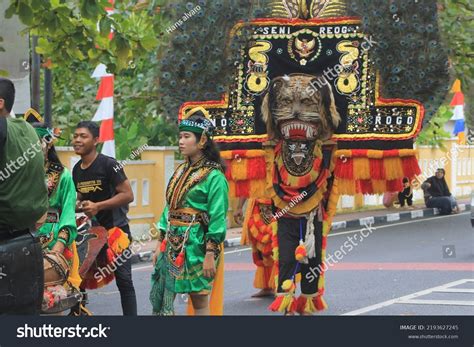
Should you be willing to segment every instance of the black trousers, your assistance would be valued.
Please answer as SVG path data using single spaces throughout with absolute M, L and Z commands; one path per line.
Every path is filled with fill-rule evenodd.
M 295 257 L 295 248 L 299 245 L 300 237 L 300 220 L 302 225 L 302 229 L 303 241 L 306 234 L 307 223 L 307 219 L 304 217 L 297 219 L 283 217 L 277 220 L 278 226 L 277 230 L 279 253 L 279 262 L 278 293 L 284 292 L 280 287 L 284 281 L 292 278 L 298 263 Z M 315 228 L 316 257 L 309 259 L 308 264 L 299 264 L 299 268 L 301 273 L 301 292 L 304 294 L 315 294 L 318 288 L 317 287 L 320 274 L 322 268 L 321 263 L 322 237 L 322 222 L 317 221 L 317 215 L 313 221 Z
M 453 205 L 451 201 L 450 197 L 442 196 L 444 197 L 431 197 L 430 199 L 426 200 L 426 207 L 431 208 L 437 208 L 440 210 L 440 214 L 443 215 L 448 215 L 452 213 Z
M 40 313 L 43 296 L 44 278 L 44 274 L 42 248 L 39 239 L 35 237 L 28 231 L 16 232 L 12 235 L 5 231 L 0 229 L 0 314 L 33 315 L 37 315 Z
M 124 315 L 129 316 L 137 316 L 137 304 L 136 295 L 132 278 L 132 264 L 131 257 L 127 259 L 124 258 L 123 260 L 114 272 L 116 280 L 116 284 L 120 293 L 122 309 Z M 129 224 L 120 227 L 123 231 L 127 233 L 131 243 L 132 239 Z

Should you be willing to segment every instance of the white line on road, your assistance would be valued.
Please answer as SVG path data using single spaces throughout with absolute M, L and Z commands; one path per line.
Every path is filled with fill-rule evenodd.
M 237 253 L 245 251 L 251 250 L 251 248 L 243 248 L 241 249 L 240 249 L 224 252 L 224 255 L 230 254 Z
M 449 288 L 451 289 L 447 289 L 437 290 L 433 292 L 448 293 L 468 293 L 466 294 L 473 293 L 474 295 L 474 289 L 460 288 Z
M 448 300 L 438 300 L 418 299 L 411 299 L 413 300 L 408 300 L 396 302 L 396 304 L 410 304 L 431 305 L 444 305 L 463 306 L 474 306 L 474 301 L 470 301 Z
M 409 300 L 414 299 L 421 296 L 430 294 L 435 291 L 445 289 L 459 285 L 469 282 L 474 282 L 474 279 L 463 279 L 456 281 L 452 282 L 439 286 L 420 291 L 412 294 L 389 300 L 376 304 L 365 307 L 352 311 L 342 314 L 344 316 L 353 316 L 363 314 L 372 311 L 395 304 L 401 302 Z
M 444 216 L 435 217 L 431 218 L 421 219 L 412 220 L 404 222 L 397 223 L 393 223 L 386 225 L 376 226 L 378 225 L 373 225 L 373 232 L 377 231 L 379 229 L 388 228 L 390 227 L 403 225 L 421 222 L 424 221 L 428 221 L 440 219 L 453 217 L 460 216 L 465 214 L 469 214 L 471 212 L 464 212 L 466 213 L 462 213 Z M 335 233 L 331 233 L 328 235 L 329 237 L 334 236 L 356 233 L 367 229 L 361 228 L 363 229 L 359 229 L 348 231 Z

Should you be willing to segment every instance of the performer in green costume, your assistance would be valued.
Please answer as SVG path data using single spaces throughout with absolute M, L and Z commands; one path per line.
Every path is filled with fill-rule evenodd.
M 45 224 L 43 224 L 37 233 L 41 240 L 45 248 L 63 253 L 65 248 L 70 248 L 77 235 L 75 216 L 76 193 L 71 174 L 61 163 L 58 158 L 54 148 L 52 139 L 54 136 L 51 129 L 39 127 L 34 129 L 42 141 L 46 152 L 46 181 L 48 189 L 49 203 L 48 217 Z M 65 257 L 69 258 L 67 252 Z M 58 242 L 63 244 L 59 246 Z
M 222 314 L 222 297 L 211 295 L 211 303 L 209 308 L 208 297 L 214 286 L 221 288 L 217 265 L 223 260 L 220 256 L 226 232 L 226 215 L 228 207 L 228 185 L 219 153 L 209 136 L 212 128 L 212 123 L 206 119 L 200 108 L 191 110 L 180 124 L 180 150 L 187 160 L 176 169 L 168 185 L 166 193 L 167 204 L 157 227 L 161 232 L 154 259 L 155 267 L 152 277 L 152 289 L 150 295 L 154 314 L 163 315 L 174 314 L 173 303 L 176 293 L 189 293 L 195 314 L 204 315 L 211 313 Z

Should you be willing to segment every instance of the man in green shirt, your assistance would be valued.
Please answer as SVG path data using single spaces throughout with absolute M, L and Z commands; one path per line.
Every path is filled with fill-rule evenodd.
M 0 314 L 38 314 L 41 306 L 43 291 L 43 262 L 41 246 L 39 240 L 31 234 L 35 231 L 35 223 L 46 213 L 48 206 L 47 189 L 44 177 L 44 159 L 40 142 L 33 128 L 22 119 L 9 118 L 15 98 L 15 89 L 13 84 L 9 79 L 0 78 Z

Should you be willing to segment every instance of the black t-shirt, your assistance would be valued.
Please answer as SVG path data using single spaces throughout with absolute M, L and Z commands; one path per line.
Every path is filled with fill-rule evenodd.
M 93 202 L 98 202 L 107 200 L 116 195 L 116 187 L 127 179 L 122 166 L 115 159 L 99 153 L 97 157 L 94 161 L 87 169 L 81 169 L 82 159 L 73 167 L 73 179 L 77 192 L 81 193 L 83 200 L 89 200 Z M 119 208 L 108 210 L 101 210 L 96 216 L 98 223 L 108 229 L 115 227 L 124 227 L 128 222 L 127 216 L 128 208 L 128 204 Z

